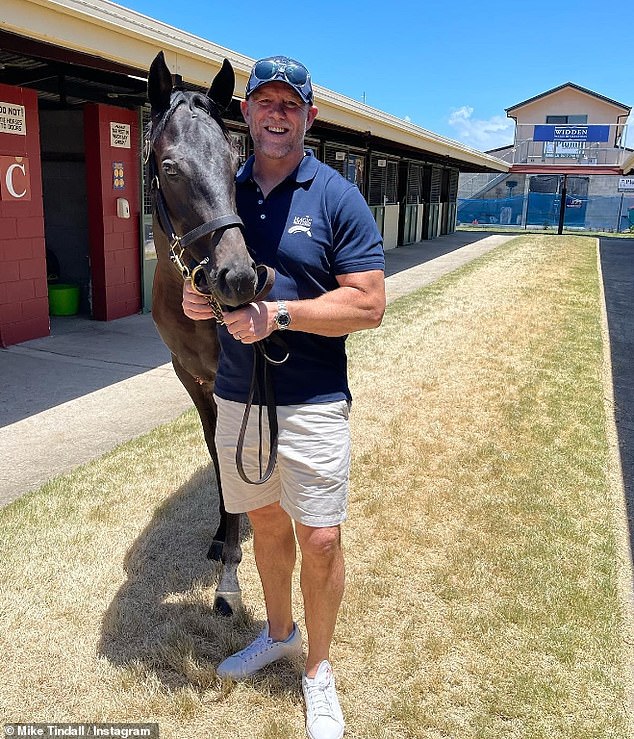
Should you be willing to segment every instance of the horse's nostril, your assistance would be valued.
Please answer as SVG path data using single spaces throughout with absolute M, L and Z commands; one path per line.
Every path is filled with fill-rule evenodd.
M 216 286 L 218 290 L 222 293 L 226 292 L 228 284 L 227 278 L 229 271 L 227 268 L 221 268 L 216 274 Z
M 221 268 L 216 275 L 216 291 L 228 305 L 239 305 L 251 301 L 255 295 L 255 269 L 233 268 Z
M 192 277 L 193 287 L 201 293 L 207 294 L 211 292 L 211 286 L 209 283 L 209 277 L 206 272 L 202 269 L 194 270 Z

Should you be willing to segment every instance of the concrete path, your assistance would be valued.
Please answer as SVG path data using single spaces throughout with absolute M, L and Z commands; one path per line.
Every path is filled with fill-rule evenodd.
M 602 238 L 600 242 L 600 258 L 606 307 L 611 356 L 615 422 L 619 448 L 622 475 L 628 519 L 631 550 L 634 539 L 634 239 Z
M 107 323 L 77 318 L 52 318 L 51 337 L 31 341 L 0 351 L 0 507 L 49 479 L 103 454 L 120 444 L 175 418 L 192 405 L 191 401 L 172 370 L 168 352 L 158 336 L 150 315 L 138 315 Z M 486 233 L 460 232 L 436 240 L 388 251 L 386 255 L 387 293 L 390 301 L 429 283 L 503 243 L 514 236 L 492 236 Z

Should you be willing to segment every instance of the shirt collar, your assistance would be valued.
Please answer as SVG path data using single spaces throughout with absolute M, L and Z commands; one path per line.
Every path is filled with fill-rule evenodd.
M 294 181 L 299 184 L 303 184 L 311 181 L 317 174 L 319 164 L 312 151 L 313 150 L 306 150 L 305 155 L 295 171 L 287 178 Z M 241 185 L 252 179 L 252 171 L 255 157 L 252 155 L 243 165 L 239 170 L 236 176 L 236 182 Z

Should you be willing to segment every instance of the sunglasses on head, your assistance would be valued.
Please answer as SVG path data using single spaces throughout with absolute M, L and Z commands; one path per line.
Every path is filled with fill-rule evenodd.
M 256 78 L 261 81 L 269 81 L 282 76 L 289 84 L 303 86 L 309 78 L 309 72 L 304 66 L 297 62 L 292 61 L 284 62 L 278 62 L 270 60 L 261 60 L 254 66 L 253 73 Z
M 255 65 L 250 76 L 246 91 L 247 97 L 262 84 L 278 80 L 284 81 L 292 86 L 306 102 L 312 102 L 312 86 L 309 72 L 302 64 L 291 59 L 280 57 L 260 60 Z

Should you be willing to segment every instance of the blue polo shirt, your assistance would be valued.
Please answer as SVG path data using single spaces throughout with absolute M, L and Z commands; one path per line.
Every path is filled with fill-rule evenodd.
M 237 210 L 245 225 L 245 240 L 257 263 L 274 267 L 276 274 L 275 285 L 265 300 L 293 300 L 315 298 L 338 287 L 336 276 L 351 273 L 384 269 L 384 256 L 381 236 L 366 202 L 357 187 L 308 152 L 297 169 L 264 198 L 252 177 L 253 157 L 249 159 L 238 173 L 236 180 Z M 278 333 L 288 345 L 289 357 L 286 363 L 272 367 L 277 404 L 322 403 L 351 398 L 347 377 L 345 337 L 329 337 L 289 330 Z M 221 347 L 215 390 L 218 397 L 239 402 L 247 401 L 252 372 L 253 348 L 233 339 L 223 325 L 218 330 Z M 274 345 L 269 352 L 275 356 L 279 351 Z

